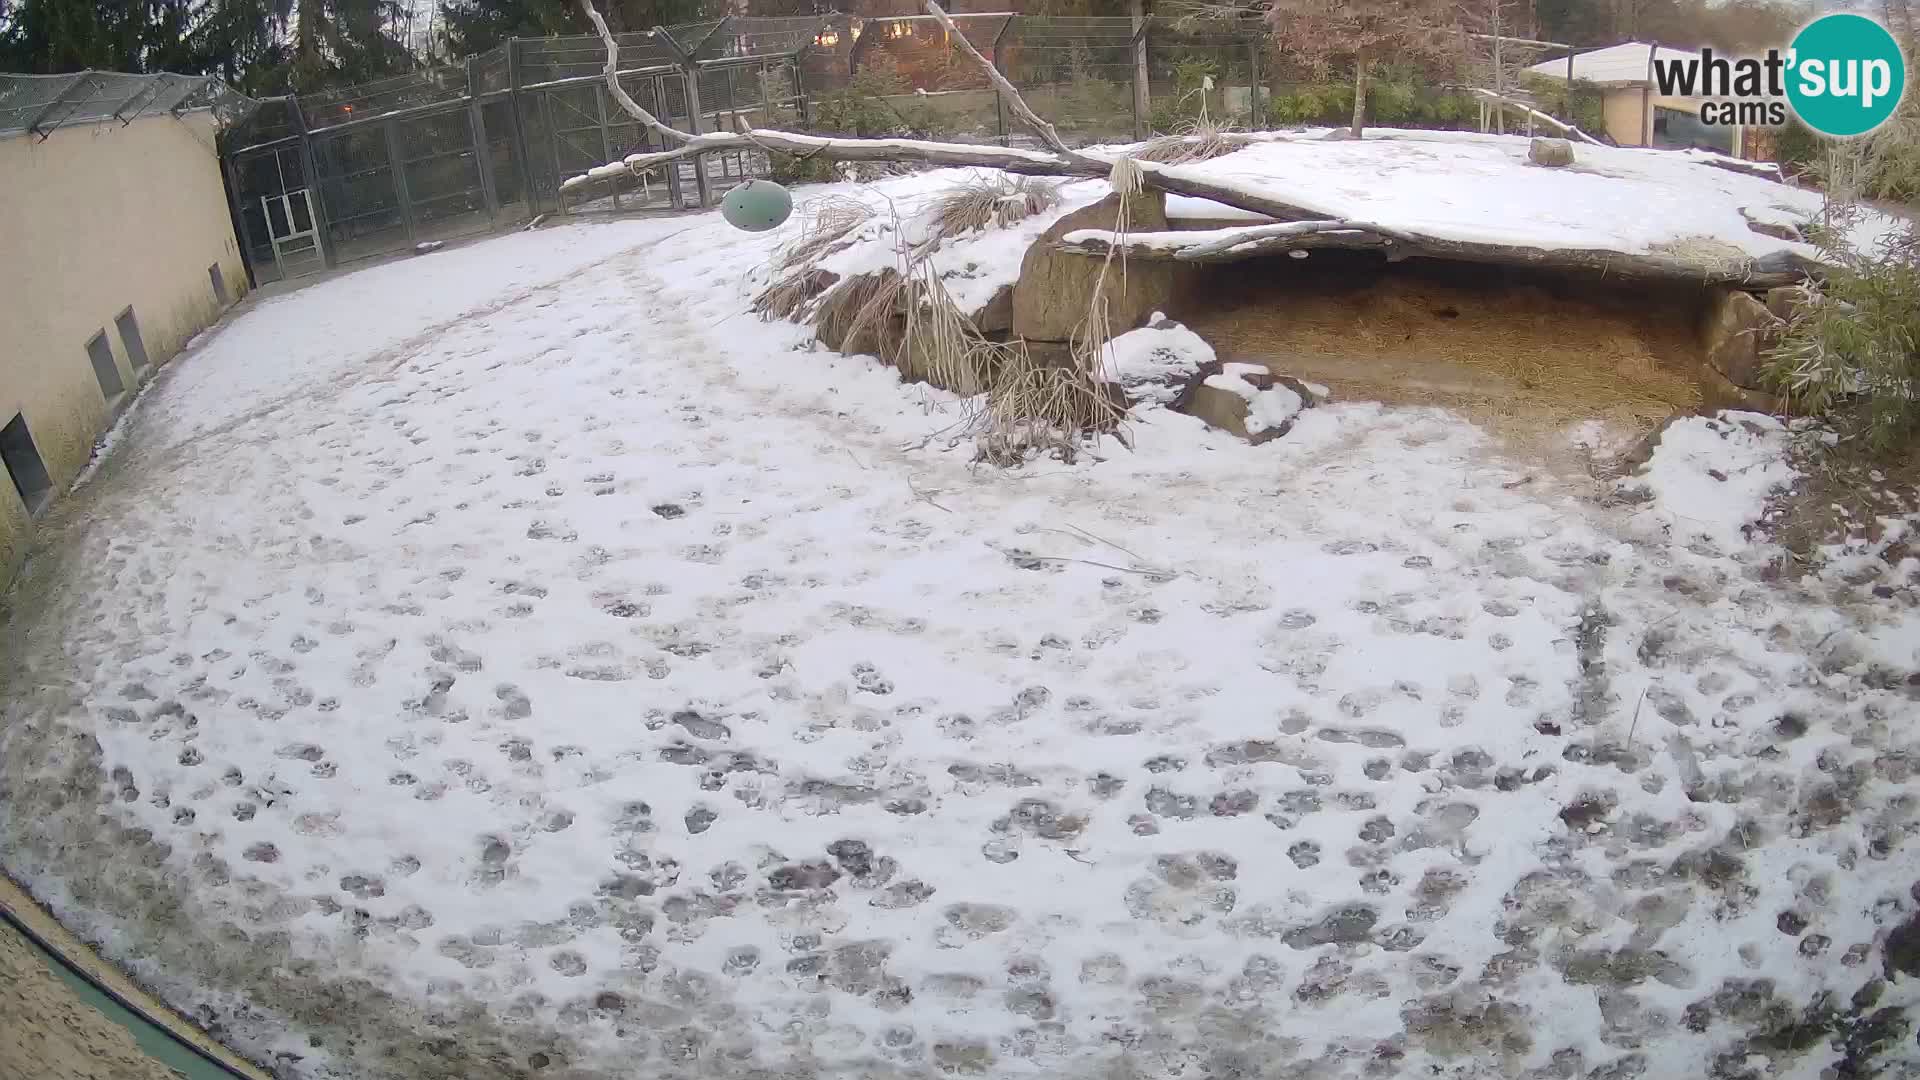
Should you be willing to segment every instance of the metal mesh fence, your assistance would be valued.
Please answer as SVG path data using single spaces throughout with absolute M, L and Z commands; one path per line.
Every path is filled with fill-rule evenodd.
M 223 126 L 244 117 L 255 103 L 214 77 L 164 73 L 147 75 L 89 71 L 59 75 L 26 75 L 0 74 L 0 137 L 28 133 L 44 137 L 61 126 L 113 120 L 129 123 L 141 117 L 206 108 L 213 110 Z
M 469 91 L 468 76 L 464 68 L 450 67 L 406 74 L 344 88 L 303 95 L 298 99 L 305 123 L 310 131 L 437 103 L 460 100 Z
M 605 63 L 605 47 L 597 37 L 578 36 L 516 40 L 512 45 L 517 51 L 519 89 L 534 89 L 567 80 L 602 76 Z M 615 36 L 619 46 L 618 71 L 625 72 L 675 67 L 679 60 L 670 43 L 650 33 L 627 33 Z
M 451 66 L 265 103 L 227 138 L 228 168 L 245 245 L 264 276 L 394 251 L 559 210 L 699 206 L 736 179 L 769 174 L 777 164 L 759 151 L 713 153 L 600 183 L 582 199 L 562 198 L 564 180 L 627 155 L 669 148 L 620 109 L 603 83 L 606 49 L 596 36 L 515 40 Z M 686 132 L 775 127 L 854 135 L 914 134 L 959 141 L 1023 142 L 983 72 L 963 53 L 955 34 L 924 14 L 867 18 L 827 15 L 724 18 L 617 36 L 620 87 L 664 122 Z M 1112 18 L 1047 18 L 1000 14 L 955 14 L 957 33 L 1010 78 L 1039 113 L 1076 144 L 1119 141 L 1207 106 L 1213 116 L 1251 112 L 1258 82 L 1257 41 L 1244 31 L 1206 32 Z M 49 96 L 26 84 L 0 110 L 40 113 Z M 1202 73 L 1214 77 L 1215 89 L 1192 94 Z M 105 99 L 113 88 L 104 80 L 84 97 Z M 1137 106 L 1136 83 L 1148 91 Z
M 1129 19 L 1087 17 L 1016 22 L 1006 44 L 1008 77 L 1041 117 L 1054 125 L 1068 141 L 1082 144 L 1131 140 L 1143 118 L 1136 115 L 1134 83 L 1137 72 L 1134 53 L 1135 28 Z

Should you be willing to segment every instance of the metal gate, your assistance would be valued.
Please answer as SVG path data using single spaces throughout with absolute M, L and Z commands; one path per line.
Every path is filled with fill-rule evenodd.
M 324 266 L 324 257 L 319 241 L 319 230 L 314 214 L 310 188 L 303 188 L 278 195 L 263 196 L 261 200 L 262 213 L 271 242 L 275 266 L 282 278 L 307 273 Z
M 298 141 L 289 138 L 276 144 L 242 150 L 230 158 L 228 164 L 243 251 L 260 284 L 324 269 L 325 259 L 314 217 L 306 165 Z M 291 219 L 294 198 L 305 219 L 297 224 Z M 311 246 L 303 247 L 293 241 L 302 235 L 311 236 Z

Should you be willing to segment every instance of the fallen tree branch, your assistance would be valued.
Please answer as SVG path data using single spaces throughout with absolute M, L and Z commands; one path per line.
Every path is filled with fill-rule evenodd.
M 988 165 L 1009 171 L 1051 174 L 1103 175 L 1112 164 L 1068 149 L 1053 126 L 1036 115 L 1017 90 L 967 39 L 936 0 L 924 0 L 926 9 L 985 74 L 1015 117 L 1032 129 L 1052 153 L 1040 154 L 1008 148 L 991 148 L 900 139 L 825 139 L 774 130 L 744 130 L 696 135 L 675 129 L 638 104 L 618 82 L 618 42 L 592 0 L 578 0 L 579 5 L 607 48 L 603 74 L 611 96 L 621 108 L 666 143 L 677 144 L 673 149 L 632 155 L 567 179 L 560 189 L 565 192 L 595 181 L 639 172 L 681 158 L 714 151 L 761 149 L 805 157 L 820 155 L 832 160 L 917 160 L 935 164 Z
M 1569 137 L 1590 145 L 1607 145 L 1602 141 L 1592 136 L 1575 126 L 1516 100 L 1486 89 L 1469 88 L 1469 92 L 1479 98 L 1519 111 L 1523 114 L 1562 132 Z
M 1779 182 L 1783 179 L 1780 167 L 1776 163 L 1752 161 L 1697 148 L 1687 148 L 1682 150 L 1659 150 L 1654 152 L 1667 153 L 1676 153 L 1692 162 L 1743 174 Z
M 1733 285 L 1756 289 L 1798 283 L 1818 274 L 1818 264 L 1785 250 L 1762 258 L 1731 258 L 1711 263 L 1658 253 L 1629 253 L 1600 249 L 1555 249 L 1438 238 L 1368 223 L 1333 220 L 1315 220 L 1227 229 L 1131 233 L 1117 249 L 1115 233 L 1094 229 L 1074 230 L 1055 244 L 1062 251 L 1094 257 L 1119 249 L 1127 258 L 1197 263 L 1230 262 L 1309 249 L 1373 250 L 1385 252 L 1390 261 L 1422 257 L 1600 274 L 1604 276 Z
M 834 161 L 916 161 L 939 165 L 991 167 L 1018 174 L 1061 176 L 1105 176 L 1112 164 L 1088 158 L 1081 165 L 1050 153 L 1017 148 L 948 143 L 910 139 L 830 138 L 770 129 L 753 129 L 737 133 L 716 132 L 687 137 L 688 141 L 675 149 L 634 154 L 567 179 L 561 186 L 566 192 L 595 181 L 613 178 L 700 153 L 731 150 L 762 149 L 804 158 L 815 156 Z
M 949 36 L 985 74 L 1012 114 L 1036 133 L 1044 145 L 1063 158 L 1073 159 L 1081 156 L 1066 146 L 1054 126 L 1034 113 L 1017 90 L 994 65 L 979 52 L 936 0 L 923 0 L 924 9 L 940 23 Z
M 603 17 L 590 0 L 579 0 L 579 5 L 596 30 L 605 45 L 607 54 L 604 70 L 605 79 L 610 93 L 621 108 L 666 142 L 688 143 L 695 138 L 692 134 L 680 131 L 661 121 L 631 98 L 619 82 L 617 68 L 619 45 Z

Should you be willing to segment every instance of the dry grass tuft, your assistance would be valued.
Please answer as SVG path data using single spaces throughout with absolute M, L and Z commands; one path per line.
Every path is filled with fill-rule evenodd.
M 763 320 L 804 318 L 817 299 L 837 280 L 837 276 L 816 266 L 821 259 L 854 243 L 852 234 L 873 219 L 878 211 L 864 202 L 840 196 L 828 196 L 810 202 L 803 210 L 806 220 L 801 235 L 773 259 L 773 281 L 754 298 L 752 308 Z
M 929 205 L 932 233 L 929 243 L 990 227 L 1005 228 L 1051 208 L 1059 203 L 1059 183 L 1001 173 L 977 175 L 935 197 Z
M 753 300 L 752 309 L 764 321 L 798 319 L 804 315 L 811 304 L 839 279 L 830 271 L 799 269 L 778 278 L 759 293 Z
M 991 379 L 976 440 L 979 459 L 1003 466 L 1014 466 L 1037 454 L 1052 454 L 1069 463 L 1075 458 L 1087 434 L 1118 430 L 1126 415 L 1126 405 L 1078 365 L 1052 365 L 1037 358 L 1019 341 L 994 348 L 990 364 Z
M 804 268 L 809 270 L 824 256 L 850 243 L 850 235 L 878 215 L 876 208 L 859 200 L 843 196 L 826 196 L 810 202 L 804 210 L 807 220 L 800 237 L 782 251 L 776 265 L 777 270 L 783 272 Z
M 812 318 L 817 338 L 828 347 L 842 352 L 879 354 L 884 351 L 883 331 L 905 284 L 905 278 L 891 268 L 874 273 L 858 275 L 841 282 L 821 298 Z
M 983 175 L 941 195 L 932 205 L 930 236 L 910 245 L 894 220 L 897 266 L 833 282 L 816 261 L 845 244 L 876 213 L 864 204 L 821 207 L 801 238 L 782 255 L 780 276 L 756 299 L 756 309 L 769 317 L 809 317 L 820 342 L 843 353 L 867 353 L 892 363 L 908 380 L 921 380 L 963 397 L 963 421 L 976 437 L 981 459 L 1009 465 L 1047 452 L 1071 460 L 1091 433 L 1117 430 L 1127 408 L 1098 377 L 1110 333 L 1104 290 L 1114 259 L 1107 259 L 1087 317 L 1069 348 L 1040 354 L 1018 341 L 1007 345 L 988 340 L 952 298 L 930 257 L 944 239 L 987 227 L 1005 227 L 1058 204 L 1057 185 L 1025 178 Z M 1137 166 L 1123 161 L 1112 177 L 1122 190 L 1138 192 L 1141 180 Z M 1124 235 L 1129 214 L 1124 204 L 1115 227 Z
M 987 387 L 986 372 L 993 349 L 965 312 L 959 308 L 929 260 L 922 260 L 910 266 L 901 300 L 902 334 L 894 363 L 910 378 L 918 378 L 962 396 L 973 396 Z
M 1153 138 L 1132 152 L 1132 156 L 1140 160 L 1161 164 L 1175 165 L 1207 161 L 1235 152 L 1246 144 L 1228 124 L 1204 119 L 1182 122 L 1174 133 Z
M 1119 199 L 1113 230 L 1120 240 L 1103 260 L 1085 316 L 1076 327 L 1062 363 L 1047 363 L 1019 342 L 993 357 L 984 423 L 977 439 L 982 459 L 1001 464 L 1013 464 L 1031 455 L 1050 453 L 1071 462 L 1088 434 L 1117 431 L 1126 417 L 1126 403 L 1101 377 L 1105 354 L 1112 336 L 1107 287 L 1116 278 L 1124 284 L 1125 260 L 1114 253 L 1123 249 L 1130 230 L 1132 199 L 1144 189 L 1144 178 L 1136 162 L 1125 156 L 1115 162 L 1107 180 Z

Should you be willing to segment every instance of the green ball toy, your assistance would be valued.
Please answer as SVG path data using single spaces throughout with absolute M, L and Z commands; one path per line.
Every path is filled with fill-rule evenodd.
M 735 186 L 723 198 L 721 206 L 723 216 L 728 223 L 739 229 L 750 232 L 762 232 L 776 228 L 788 219 L 792 211 L 792 201 L 789 193 L 783 186 L 767 180 L 753 179 Z

